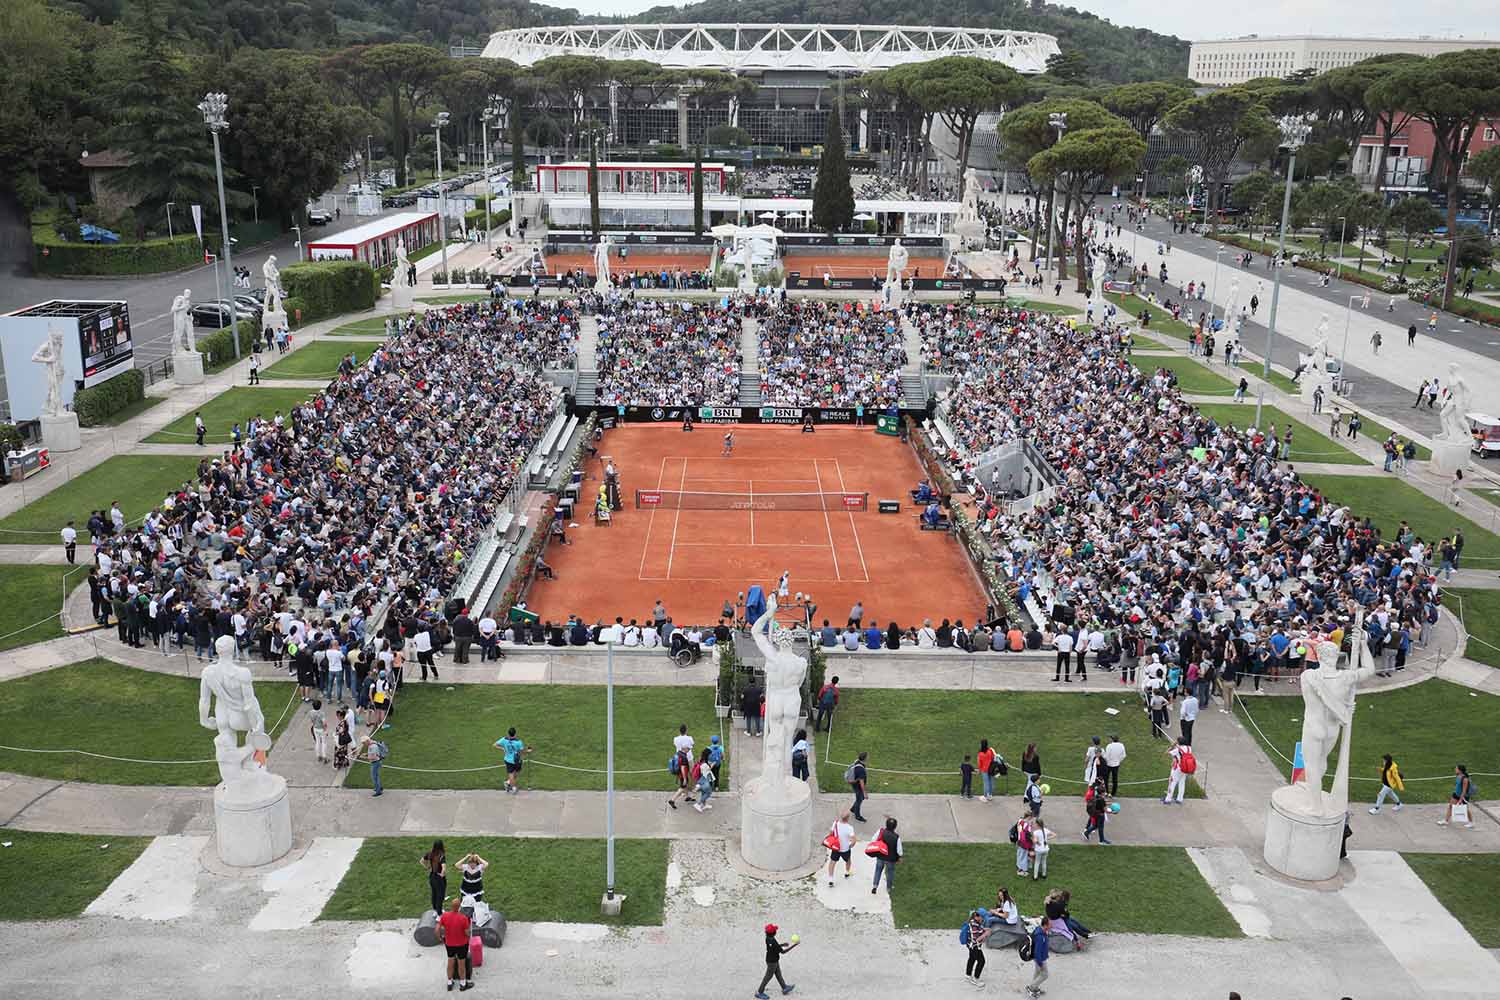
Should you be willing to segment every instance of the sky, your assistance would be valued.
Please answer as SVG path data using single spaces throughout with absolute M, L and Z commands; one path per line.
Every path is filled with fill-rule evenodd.
M 1235 8 L 1237 20 L 1227 24 L 1220 8 L 1194 0 L 1077 0 L 1067 5 L 1088 10 L 1117 24 L 1145 28 L 1191 40 L 1233 37 L 1245 34 L 1321 34 L 1375 36 L 1403 36 L 1424 35 L 1500 40 L 1500 4 L 1492 0 L 1425 0 L 1419 4 L 1405 0 L 1377 0 L 1373 3 L 1352 4 L 1347 0 L 1260 0 L 1246 8 Z M 631 15 L 658 5 L 661 0 L 556 0 L 558 6 L 571 6 L 585 14 Z M 1350 16 L 1357 9 L 1357 19 Z

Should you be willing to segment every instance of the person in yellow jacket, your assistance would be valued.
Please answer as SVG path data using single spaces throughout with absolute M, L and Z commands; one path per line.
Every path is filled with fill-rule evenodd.
M 1375 803 L 1369 810 L 1370 815 L 1378 814 L 1382 805 L 1388 797 L 1395 800 L 1394 811 L 1400 811 L 1402 807 L 1402 802 L 1397 792 L 1404 791 L 1404 784 L 1398 767 L 1390 754 L 1384 754 L 1380 774 L 1382 785 L 1377 796 Z

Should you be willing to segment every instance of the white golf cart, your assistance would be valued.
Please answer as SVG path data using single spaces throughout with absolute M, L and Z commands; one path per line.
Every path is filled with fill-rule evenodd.
M 1471 447 L 1472 452 L 1482 458 L 1500 455 L 1500 418 L 1479 412 L 1470 412 L 1465 414 L 1473 439 Z

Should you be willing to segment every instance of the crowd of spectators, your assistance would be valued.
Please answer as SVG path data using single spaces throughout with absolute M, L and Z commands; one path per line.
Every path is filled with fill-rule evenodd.
M 762 399 L 770 405 L 807 406 L 863 406 L 880 408 L 896 404 L 901 396 L 900 372 L 906 361 L 903 329 L 898 313 L 874 311 L 866 302 L 843 303 L 814 300 L 785 300 L 759 320 L 759 353 Z
M 622 299 L 615 295 L 599 305 L 597 363 L 599 373 L 598 402 L 608 405 L 670 405 L 713 406 L 737 404 L 740 390 L 742 310 L 734 301 L 711 305 L 655 300 Z

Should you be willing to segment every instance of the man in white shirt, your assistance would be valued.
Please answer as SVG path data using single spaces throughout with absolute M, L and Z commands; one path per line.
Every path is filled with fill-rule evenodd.
M 605 644 L 624 644 L 624 627 L 621 618 L 617 617 L 614 623 L 600 630 L 598 641 Z
M 492 651 L 496 648 L 497 640 L 498 623 L 491 613 L 486 613 L 479 621 L 477 625 L 482 660 L 487 661 L 492 658 Z
M 420 625 L 412 641 L 412 646 L 421 669 L 421 678 L 425 683 L 429 667 L 432 672 L 433 679 L 438 679 L 438 674 L 433 655 L 432 639 L 430 630 L 425 623 Z
M 1191 691 L 1181 704 L 1179 711 L 1179 720 L 1181 736 L 1180 742 L 1191 747 L 1193 739 L 1193 726 L 1200 707 L 1197 697 Z
M 642 630 L 633 618 L 629 625 L 624 628 L 623 633 L 623 644 L 627 647 L 636 647 L 641 645 L 642 637 Z
M 660 636 L 655 628 L 643 628 L 641 637 L 643 648 L 658 648 L 661 644 Z
M 231 619 L 235 640 L 235 658 L 240 658 L 244 653 L 244 648 L 247 640 L 248 622 L 242 610 L 236 610 Z
M 65 549 L 65 554 L 68 564 L 72 565 L 76 564 L 75 558 L 77 533 L 74 525 L 75 521 L 69 520 L 60 533 Z
M 1054 645 L 1056 652 L 1056 658 L 1055 671 L 1053 680 L 1056 682 L 1065 678 L 1067 682 L 1071 682 L 1071 657 L 1074 647 L 1074 638 L 1066 629 L 1060 629 L 1054 639 Z
M 123 534 L 126 526 L 126 518 L 119 506 L 119 501 L 113 501 L 109 515 L 116 534 Z
M 694 740 L 687 732 L 687 728 L 686 724 L 682 724 L 679 729 L 679 734 L 673 739 L 674 749 L 679 753 L 687 753 L 691 760 L 693 754 L 694 744 Z
M 1109 789 L 1109 795 L 1114 797 L 1117 793 L 1120 767 L 1127 755 L 1126 749 L 1117 735 L 1112 735 L 1108 744 L 1104 747 L 1101 760 L 1103 767 L 1103 777 Z

